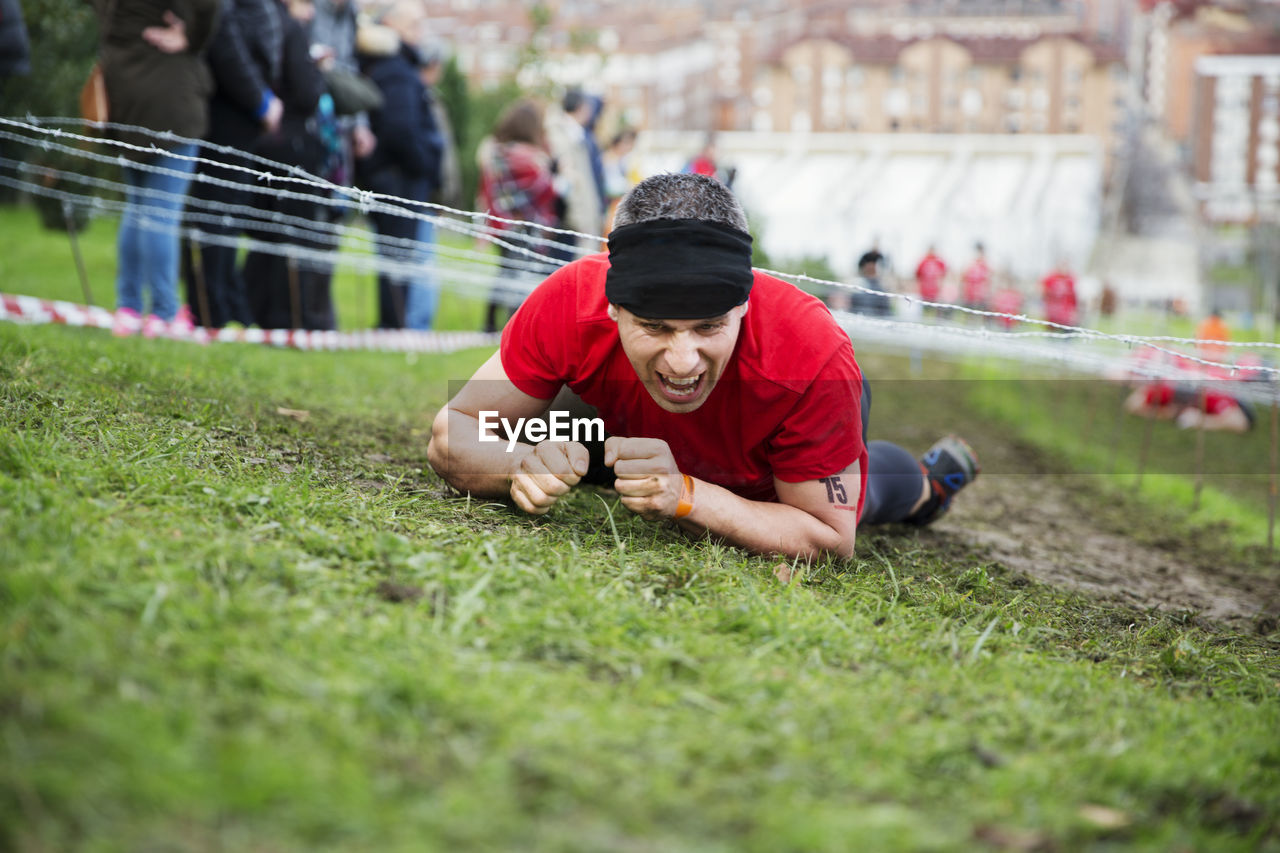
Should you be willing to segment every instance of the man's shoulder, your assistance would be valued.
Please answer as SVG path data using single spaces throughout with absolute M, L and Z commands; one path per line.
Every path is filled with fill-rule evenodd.
M 848 339 L 834 319 L 826 305 L 817 297 L 802 290 L 791 283 L 756 270 L 748 315 L 756 313 L 755 321 L 771 332 L 782 333 L 803 329 L 812 332 L 820 337 L 837 341 L 842 337 Z
M 782 280 L 757 272 L 747 315 L 744 319 L 747 333 L 740 353 L 744 372 L 785 385 L 804 385 L 814 380 L 838 351 L 852 348 L 849 336 L 837 323 L 827 307 L 817 298 Z
M 555 306 L 572 307 L 577 322 L 589 322 L 608 321 L 605 280 L 609 265 L 607 254 L 602 253 L 587 256 L 566 264 L 553 272 L 536 287 L 533 293 L 536 297 L 529 301 L 541 310 Z

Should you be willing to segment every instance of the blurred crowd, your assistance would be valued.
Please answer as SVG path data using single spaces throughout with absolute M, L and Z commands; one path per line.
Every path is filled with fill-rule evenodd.
M 1061 260 L 1041 278 L 1035 288 L 1018 281 L 1008 273 L 994 273 L 982 242 L 975 242 L 970 257 L 950 265 L 932 245 L 916 264 L 912 278 L 897 279 L 888 258 L 875 245 L 858 257 L 855 288 L 832 290 L 826 298 L 831 308 L 876 316 L 889 316 L 895 313 L 912 313 L 949 317 L 956 312 L 950 306 L 960 306 L 969 310 L 965 314 L 976 322 L 1011 329 L 1018 323 L 1017 316 L 1038 317 L 1059 328 L 1079 325 L 1082 306 L 1077 296 L 1075 277 L 1065 260 Z M 1109 287 L 1104 287 L 1098 299 L 1097 310 L 1100 315 L 1109 316 L 1116 308 L 1116 293 Z M 891 292 L 919 298 L 911 301 L 897 300 L 897 312 Z
M 123 172 L 129 191 L 119 235 L 116 334 L 186 337 L 198 327 L 250 326 L 326 330 L 337 327 L 332 283 L 339 228 L 290 228 L 289 222 L 341 224 L 357 214 L 349 195 L 320 186 L 263 181 L 265 157 L 281 175 L 299 169 L 340 187 L 354 187 L 399 200 L 367 209 L 369 223 L 378 236 L 378 327 L 429 330 L 436 320 L 440 289 L 434 261 L 435 219 L 427 202 L 461 207 L 461 168 L 450 116 L 437 91 L 445 57 L 418 0 L 394 0 L 357 7 L 354 0 L 92 0 L 100 25 L 99 63 L 106 83 L 111 122 L 204 141 L 206 145 L 167 143 L 157 155 L 133 153 Z M 480 176 L 478 205 L 493 216 L 490 232 L 499 239 L 500 266 L 485 324 L 498 329 L 500 313 L 519 304 L 519 277 L 598 248 L 585 236 L 604 233 L 613 205 L 636 180 L 628 161 L 637 133 L 623 126 L 603 146 L 597 137 L 602 101 L 577 89 L 550 103 L 525 98 L 508 105 L 476 152 Z M 150 134 L 112 130 L 114 137 L 149 147 L 158 141 Z M 538 225 L 559 230 L 534 235 Z
M 123 172 L 129 191 L 119 234 L 115 333 L 181 336 L 229 325 L 328 330 L 337 326 L 332 277 L 342 226 L 358 214 L 350 195 L 330 187 L 354 187 L 399 200 L 364 210 L 378 239 L 377 326 L 390 329 L 430 330 L 436 322 L 441 288 L 435 261 L 437 205 L 475 208 L 489 213 L 484 249 L 496 244 L 498 266 L 483 323 L 486 330 L 498 330 L 536 280 L 557 264 L 602 248 L 595 236 L 608 233 L 614 205 L 640 177 L 630 160 L 638 134 L 624 124 L 602 128 L 602 100 L 573 88 L 548 101 L 522 97 L 507 105 L 474 151 L 479 178 L 476 198 L 462 198 L 460 159 L 451 117 L 437 90 L 447 55 L 417 0 L 223 0 L 91 0 L 99 20 L 99 64 L 104 75 L 112 123 L 207 142 L 205 146 L 171 142 L 155 156 L 132 152 Z M 1106 285 L 1089 307 L 1078 298 L 1075 274 L 1061 261 L 1037 282 L 1021 281 L 991 265 L 980 241 L 966 257 L 944 257 L 932 247 L 913 267 L 896 266 L 874 245 L 858 257 L 856 287 L 827 293 L 830 307 L 872 315 L 931 315 L 1012 328 L 1023 313 L 1062 327 L 1077 326 L 1086 307 L 1105 317 L 1116 309 L 1116 293 Z M 733 186 L 735 170 L 719 162 L 713 134 L 682 167 Z M 264 181 L 261 160 L 266 157 L 280 174 L 301 169 L 332 186 Z M 150 148 L 158 137 L 116 130 L 115 137 Z M 1009 317 L 957 313 L 950 305 Z M 894 301 L 893 292 L 919 299 Z

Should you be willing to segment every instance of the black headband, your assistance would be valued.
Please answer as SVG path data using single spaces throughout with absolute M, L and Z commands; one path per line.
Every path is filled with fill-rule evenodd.
M 621 226 L 612 231 L 608 240 L 610 264 L 606 279 L 606 296 L 609 302 L 646 319 L 700 319 L 720 316 L 747 300 L 752 286 L 751 250 L 752 238 L 748 233 L 723 224 L 697 219 L 657 219 Z

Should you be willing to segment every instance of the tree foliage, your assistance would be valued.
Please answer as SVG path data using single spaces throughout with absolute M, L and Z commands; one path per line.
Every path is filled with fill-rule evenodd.
M 31 47 L 31 74 L 0 80 L 0 116 L 10 117 L 35 116 L 79 116 L 79 92 L 97 55 L 98 30 L 92 8 L 82 0 L 23 0 L 22 7 Z M 42 154 L 29 145 L 12 140 L 0 140 L 0 157 L 25 162 L 40 158 Z M 11 202 L 15 197 L 12 190 L 0 187 L 0 201 Z M 45 151 L 43 160 L 52 156 Z
M 73 116 L 78 115 L 78 95 L 98 52 L 98 30 L 92 8 L 83 0 L 23 0 L 22 6 L 31 46 L 31 75 L 7 80 L 0 89 L 0 116 Z

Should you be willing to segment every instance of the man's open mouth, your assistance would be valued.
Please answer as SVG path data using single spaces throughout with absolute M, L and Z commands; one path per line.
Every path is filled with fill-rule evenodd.
M 658 372 L 659 384 L 664 397 L 674 402 L 687 402 L 696 398 L 702 388 L 705 372 L 693 377 L 683 378 L 670 377 Z

